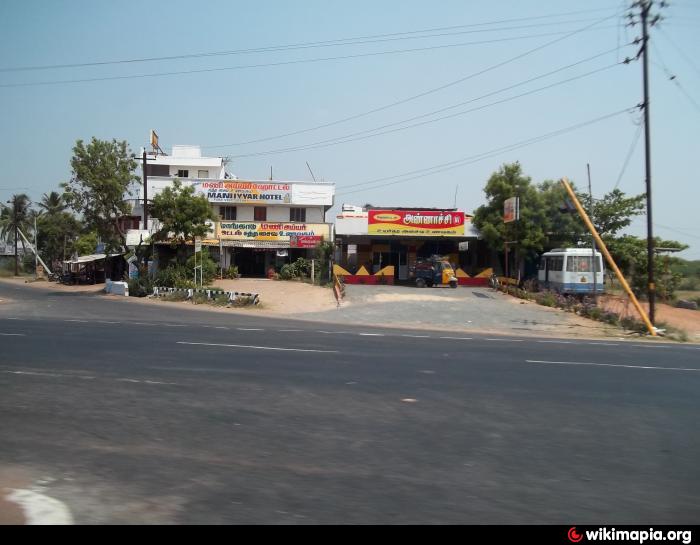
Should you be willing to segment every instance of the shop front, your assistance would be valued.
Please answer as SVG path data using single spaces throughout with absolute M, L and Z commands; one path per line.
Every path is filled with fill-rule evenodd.
M 321 242 L 330 240 L 331 231 L 329 224 L 318 224 L 287 222 L 217 222 L 217 237 L 220 241 L 222 253 L 221 259 L 226 267 L 237 267 L 239 274 L 245 277 L 267 277 L 273 272 L 278 272 L 284 264 L 291 263 L 301 257 L 309 259 L 313 258 L 315 249 Z
M 471 280 L 488 268 L 488 254 L 478 232 L 471 223 L 471 217 L 462 211 L 451 209 L 430 209 L 376 208 L 367 210 L 346 206 L 336 220 L 336 271 L 353 283 L 355 276 L 390 276 L 392 283 L 412 283 L 416 262 L 437 255 L 447 259 L 458 273 L 461 284 L 480 284 L 483 280 Z M 358 278 L 363 283 L 376 283 L 365 278 Z

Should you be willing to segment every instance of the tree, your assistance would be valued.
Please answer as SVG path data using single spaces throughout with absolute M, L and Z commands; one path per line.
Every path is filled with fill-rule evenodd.
M 484 189 L 488 202 L 476 210 L 473 222 L 484 238 L 493 250 L 503 251 L 505 242 L 513 242 L 519 254 L 521 260 L 542 251 L 547 239 L 545 228 L 547 223 L 542 197 L 529 178 L 522 173 L 521 166 L 518 162 L 504 165 L 490 177 Z M 503 208 L 505 200 L 516 196 L 520 198 L 520 221 L 508 224 L 503 223 Z
M 71 213 L 63 211 L 59 212 L 55 212 L 40 214 L 37 218 L 37 225 L 38 231 L 37 242 L 40 255 L 44 258 L 47 263 L 53 264 L 71 255 L 75 249 L 74 245 L 81 229 L 80 223 Z M 86 253 L 94 251 L 95 246 L 93 245 L 91 251 Z
M 542 198 L 546 223 L 545 231 L 546 237 L 545 250 L 564 247 L 575 247 L 586 239 L 586 227 L 576 212 L 572 214 L 564 212 L 564 206 L 569 196 L 560 182 L 548 180 L 537 186 Z
M 93 137 L 90 143 L 86 145 L 79 139 L 73 149 L 73 156 L 71 160 L 72 176 L 70 181 L 62 184 L 65 194 L 65 201 L 73 210 L 82 215 L 85 226 L 88 230 L 95 231 L 105 245 L 105 252 L 121 251 L 125 246 L 125 234 L 117 220 L 130 213 L 130 207 L 124 197 L 130 193 L 129 185 L 140 178 L 134 174 L 136 163 L 125 141 L 102 141 Z
M 648 280 L 647 273 L 647 240 L 638 237 L 629 235 L 624 235 L 620 237 L 608 237 L 606 244 L 614 260 L 629 282 L 633 290 L 638 296 L 642 296 L 646 293 Z M 682 279 L 682 275 L 674 271 L 674 266 L 681 260 L 677 258 L 656 254 L 654 260 L 654 269 L 658 294 L 663 300 L 672 298 Z M 688 246 L 677 241 L 665 240 L 655 237 L 655 247 L 673 249 L 680 251 L 688 248 Z
M 25 194 L 15 194 L 11 199 L 8 206 L 3 207 L 0 213 L 0 237 L 8 242 L 14 244 L 16 235 L 24 251 L 25 247 L 24 239 L 15 231 L 19 229 L 26 235 L 32 227 L 30 203 L 29 197 Z
M 216 220 L 216 218 L 206 197 L 202 195 L 196 197 L 193 185 L 183 186 L 179 179 L 175 179 L 172 187 L 167 187 L 153 199 L 151 207 L 151 214 L 160 221 L 160 228 L 154 235 L 154 240 L 170 241 L 173 247 L 179 246 L 178 258 L 181 264 L 185 257 L 185 245 L 187 241 L 192 241 L 194 237 L 207 235 L 210 228 L 207 222 Z
M 601 237 L 614 237 L 620 231 L 631 224 L 633 217 L 644 214 L 646 194 L 642 194 L 627 198 L 625 193 L 616 188 L 602 197 L 602 199 L 593 199 L 593 207 L 591 213 L 590 198 L 589 194 L 577 194 L 584 208 L 589 214 L 593 223 Z
M 42 212 L 52 216 L 61 212 L 64 212 L 68 207 L 63 196 L 56 191 L 52 191 L 50 194 L 44 193 L 38 206 Z

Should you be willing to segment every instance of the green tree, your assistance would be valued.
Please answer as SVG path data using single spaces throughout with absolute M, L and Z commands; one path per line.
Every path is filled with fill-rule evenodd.
M 636 294 L 641 297 L 646 294 L 648 277 L 647 272 L 648 268 L 647 241 L 639 237 L 628 235 L 624 235 L 620 237 L 608 237 L 606 244 L 614 260 L 625 276 Z M 674 268 L 680 260 L 676 258 L 657 254 L 654 260 L 654 271 L 658 294 L 661 299 L 671 300 L 683 277 Z M 680 251 L 688 248 L 688 246 L 677 241 L 665 240 L 655 237 L 655 248 L 672 248 Z
M 546 229 L 546 217 L 542 195 L 531 182 L 531 178 L 524 175 L 519 162 L 504 165 L 490 177 L 484 189 L 488 203 L 475 210 L 474 224 L 480 231 L 483 237 L 493 250 L 503 251 L 505 241 L 514 242 L 521 259 L 528 258 L 542 251 L 547 240 Z M 508 224 L 503 223 L 503 209 L 505 200 L 516 196 L 520 198 L 520 221 Z
M 172 187 L 167 187 L 152 200 L 151 215 L 160 221 L 160 227 L 154 235 L 154 240 L 170 241 L 173 247 L 178 247 L 178 262 L 183 263 L 186 253 L 185 246 L 188 241 L 192 241 L 197 236 L 203 237 L 209 232 L 210 228 L 207 222 L 216 220 L 216 218 L 207 199 L 203 195 L 195 196 L 193 185 L 183 186 L 179 179 L 175 179 Z
M 65 211 L 68 207 L 62 194 L 55 191 L 48 193 L 44 193 L 41 200 L 38 204 L 40 211 L 51 216 Z
M 72 174 L 71 180 L 61 185 L 65 192 L 65 201 L 72 209 L 82 216 L 86 230 L 95 231 L 105 246 L 105 252 L 122 251 L 125 245 L 125 233 L 118 222 L 120 218 L 130 213 L 130 207 L 124 197 L 130 193 L 129 185 L 140 178 L 134 174 L 136 163 L 125 141 L 104 141 L 93 138 L 87 145 L 79 139 L 73 149 L 73 156 L 71 160 Z
M 628 198 L 625 193 L 618 189 L 614 190 L 604 195 L 602 199 L 594 199 L 592 211 L 590 204 L 590 196 L 586 194 L 577 194 L 584 208 L 589 214 L 593 223 L 601 237 L 614 237 L 623 229 L 630 225 L 634 217 L 644 214 L 646 194 L 642 194 Z
M 60 261 L 69 256 L 74 252 L 76 239 L 79 235 L 81 226 L 77 219 L 68 211 L 57 212 L 40 214 L 37 218 L 37 226 L 38 232 L 37 241 L 39 252 L 43 259 L 50 265 Z
M 544 250 L 565 247 L 574 247 L 586 239 L 586 229 L 583 222 L 576 213 L 564 213 L 564 206 L 569 196 L 560 182 L 548 180 L 537 186 L 541 196 L 544 209 L 546 242 Z
M 19 228 L 25 235 L 33 229 L 33 216 L 31 215 L 30 200 L 26 194 L 17 194 L 12 197 L 8 203 L 9 206 L 3 206 L 0 216 L 0 237 L 9 243 L 14 244 L 15 238 L 16 228 Z M 25 243 L 21 236 L 17 234 L 19 243 L 25 250 Z
M 73 251 L 79 255 L 87 255 L 94 254 L 95 252 L 98 241 L 98 236 L 97 232 L 89 232 L 82 235 L 76 240 L 73 246 Z

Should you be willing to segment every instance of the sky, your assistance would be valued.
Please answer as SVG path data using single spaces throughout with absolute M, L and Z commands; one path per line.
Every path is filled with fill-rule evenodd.
M 566 176 L 582 188 L 587 185 L 586 164 L 590 164 L 594 198 L 617 187 L 629 194 L 644 193 L 644 139 L 638 106 L 642 100 L 642 62 L 621 62 L 636 55 L 639 26 L 625 26 L 630 2 L 595 0 L 585 3 L 563 0 L 517 1 L 425 0 L 207 1 L 67 1 L 3 0 L 0 6 L 0 147 L 5 153 L 0 200 L 23 191 L 36 201 L 70 177 L 70 160 L 76 139 L 125 139 L 136 153 L 148 142 L 149 130 L 155 129 L 166 152 L 174 144 L 200 144 L 204 154 L 229 157 L 228 170 L 243 179 L 268 179 L 271 167 L 276 180 L 311 180 L 307 162 L 317 179 L 337 183 L 336 203 L 383 206 L 458 207 L 470 213 L 484 202 L 484 183 L 503 163 L 517 161 L 534 183 Z M 654 234 L 690 245 L 680 256 L 700 260 L 699 182 L 692 166 L 700 151 L 700 0 L 673 0 L 661 12 L 664 18 L 650 33 L 651 147 Z M 627 232 L 644 237 L 647 219 L 638 217 Z

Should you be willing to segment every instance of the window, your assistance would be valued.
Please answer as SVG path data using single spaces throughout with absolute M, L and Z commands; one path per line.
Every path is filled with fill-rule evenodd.
M 562 271 L 563 267 L 564 257 L 549 257 L 548 260 L 548 269 L 551 271 Z
M 573 257 L 568 257 L 567 261 L 566 270 L 569 272 L 593 272 L 593 264 L 592 257 L 588 256 L 571 256 Z M 602 265 L 600 262 L 600 258 L 598 258 L 597 267 L 598 272 L 602 271 Z
M 267 219 L 266 211 L 266 207 L 254 207 L 254 221 L 266 221 Z
M 148 176 L 158 176 L 169 177 L 169 166 L 165 165 L 149 164 L 147 163 L 146 171 Z
M 198 170 L 198 178 L 203 179 L 205 179 L 209 178 L 209 171 L 207 170 Z
M 223 220 L 230 221 L 236 220 L 237 218 L 236 214 L 237 210 L 235 206 L 220 206 L 219 209 L 220 218 Z
M 189 176 L 189 170 L 178 170 L 177 177 L 180 178 L 188 178 Z
M 306 208 L 290 208 L 290 221 L 295 222 L 306 222 Z

